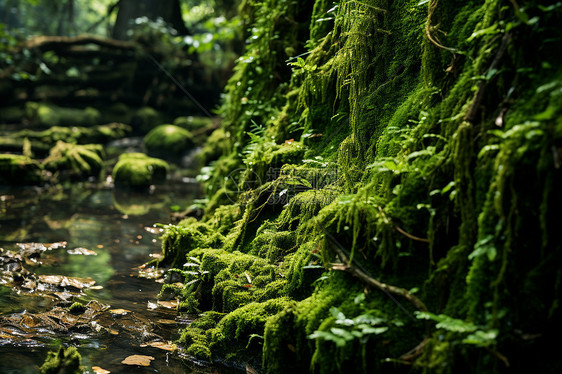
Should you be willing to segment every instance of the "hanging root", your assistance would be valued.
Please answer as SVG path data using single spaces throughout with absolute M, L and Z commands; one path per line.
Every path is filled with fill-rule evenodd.
M 426 24 L 425 30 L 427 38 L 436 46 L 439 48 L 446 50 L 454 54 L 458 53 L 457 52 L 457 49 L 453 48 L 447 47 L 438 42 L 431 34 L 431 30 L 434 28 L 431 24 L 431 20 L 434 12 L 437 6 L 438 0 L 432 0 L 429 5 L 428 18 Z

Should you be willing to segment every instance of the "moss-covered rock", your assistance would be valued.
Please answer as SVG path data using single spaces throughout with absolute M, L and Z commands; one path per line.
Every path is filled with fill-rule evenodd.
M 179 157 L 193 148 L 193 138 L 190 132 L 180 127 L 173 125 L 166 124 L 164 125 L 160 125 L 149 132 L 144 138 L 144 144 L 149 154 L 160 157 L 169 158 Z
M 187 116 L 182 116 L 174 119 L 173 124 L 179 127 L 181 127 L 191 132 L 204 129 L 213 126 L 214 122 L 212 118 L 207 117 Z
M 25 111 L 21 107 L 15 106 L 7 107 L 0 108 L 0 123 L 20 123 L 25 117 Z
M 100 177 L 103 168 L 104 151 L 102 145 L 94 144 L 80 145 L 68 143 L 59 140 L 51 150 L 49 156 L 43 162 L 44 168 L 52 172 L 57 172 L 61 178 L 80 179 L 88 177 Z
M 54 143 L 60 140 L 67 143 L 88 144 L 104 144 L 112 140 L 123 138 L 131 132 L 131 127 L 125 124 L 115 122 L 102 125 L 87 127 L 74 126 L 72 127 L 54 126 L 48 129 L 42 131 L 26 130 L 19 131 L 11 135 L 12 138 L 19 139 L 28 138 L 31 142 Z
M 83 369 L 81 367 L 81 356 L 75 347 L 64 348 L 62 345 L 57 352 L 48 352 L 47 357 L 40 369 L 41 374 L 79 374 L 83 373 Z
M 0 154 L 0 184 L 7 185 L 32 185 L 41 184 L 43 180 L 42 173 L 42 167 L 38 162 L 33 160 L 26 156 L 9 154 Z
M 166 161 L 159 159 L 150 157 L 142 153 L 127 153 L 120 156 L 119 160 L 113 169 L 112 173 L 116 186 L 122 187 L 139 188 L 145 188 L 155 184 L 160 184 L 165 182 L 169 166 Z
M 123 103 L 116 103 L 104 108 L 100 108 L 104 122 L 105 123 L 114 122 L 118 122 L 127 124 L 131 124 L 132 119 L 134 115 L 134 111 L 130 107 Z
M 86 107 L 85 109 L 67 108 L 57 106 L 53 104 L 30 102 L 26 104 L 25 111 L 27 119 L 34 123 L 44 126 L 92 126 L 100 124 L 101 120 L 101 114 L 97 109 L 90 107 Z
M 146 134 L 161 123 L 161 115 L 154 109 L 150 107 L 142 107 L 135 112 L 131 119 L 131 126 L 133 127 L 133 131 L 138 134 Z

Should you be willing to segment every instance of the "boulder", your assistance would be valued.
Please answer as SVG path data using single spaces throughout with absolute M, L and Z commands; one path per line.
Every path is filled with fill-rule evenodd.
M 169 124 L 165 124 L 157 127 L 150 131 L 144 138 L 144 144 L 149 155 L 165 158 L 175 158 L 180 157 L 185 153 L 193 148 L 194 144 L 192 134 L 187 130 L 177 126 Z
M 119 160 L 113 169 L 113 176 L 116 186 L 120 187 L 137 188 L 145 188 L 155 184 L 161 184 L 165 182 L 169 167 L 166 161 L 159 159 L 150 157 L 142 153 L 127 153 L 120 156 Z
M 0 154 L 0 185 L 35 185 L 39 184 L 43 181 L 42 176 L 42 169 L 40 164 L 26 156 L 10 154 Z

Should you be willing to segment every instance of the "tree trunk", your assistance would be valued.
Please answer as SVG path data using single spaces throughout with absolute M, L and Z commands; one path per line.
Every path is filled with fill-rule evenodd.
M 146 17 L 152 20 L 155 20 L 160 17 L 175 29 L 180 34 L 187 34 L 188 31 L 183 21 L 181 14 L 181 10 L 179 0 L 119 0 L 119 6 L 117 17 L 112 35 L 114 39 L 124 40 L 128 39 L 127 32 L 129 30 L 131 21 L 139 17 Z

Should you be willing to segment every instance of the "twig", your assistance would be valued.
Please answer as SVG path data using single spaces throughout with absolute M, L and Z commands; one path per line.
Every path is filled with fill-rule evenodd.
M 423 341 L 409 351 L 400 356 L 400 360 L 404 360 L 405 361 L 410 362 L 416 359 L 423 351 L 423 350 L 429 341 L 429 337 L 425 337 Z
M 418 241 L 426 243 L 430 243 L 431 242 L 427 239 L 415 236 L 411 234 L 410 234 L 401 228 L 399 226 L 395 225 L 396 230 L 402 234 L 410 239 L 415 240 L 413 241 Z
M 489 348 L 491 349 L 488 349 L 491 354 L 500 360 L 504 363 L 506 367 L 510 367 L 510 364 L 506 356 L 505 356 L 499 352 L 495 349 L 493 348 Z

